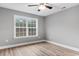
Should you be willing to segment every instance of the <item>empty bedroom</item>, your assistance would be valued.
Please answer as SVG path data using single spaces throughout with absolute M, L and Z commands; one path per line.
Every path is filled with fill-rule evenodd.
M 0 3 L 0 56 L 79 56 L 79 3 Z

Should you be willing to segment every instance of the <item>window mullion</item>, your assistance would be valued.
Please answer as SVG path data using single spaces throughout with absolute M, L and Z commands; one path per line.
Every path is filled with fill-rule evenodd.
M 36 36 L 38 36 L 38 20 L 36 18 Z
M 28 21 L 26 19 L 26 35 L 28 38 Z

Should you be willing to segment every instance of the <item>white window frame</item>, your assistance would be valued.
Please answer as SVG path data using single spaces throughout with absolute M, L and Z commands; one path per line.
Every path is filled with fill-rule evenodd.
M 38 35 L 38 19 L 36 18 L 26 17 L 26 16 L 14 15 L 14 38 L 22 38 L 33 37 L 37 37 Z M 29 36 L 27 33 L 28 33 L 28 29 L 25 31 L 27 32 L 26 35 L 28 36 L 24 36 L 16 37 L 16 28 L 19 28 L 17 27 L 16 26 L 16 17 L 24 18 L 27 19 L 31 19 L 36 20 L 36 27 L 35 26 L 34 28 L 36 28 L 36 34 L 36 35 Z M 25 28 L 33 28 L 34 27 L 29 27 L 25 26 L 27 27 Z M 27 22 L 26 24 L 27 26 L 28 22 L 26 21 Z M 21 28 L 23 28 L 22 26 Z

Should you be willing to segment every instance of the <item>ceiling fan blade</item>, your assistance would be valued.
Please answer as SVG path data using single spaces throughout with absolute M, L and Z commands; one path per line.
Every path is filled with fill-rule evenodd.
M 35 6 L 39 6 L 37 5 L 27 5 L 30 7 Z
M 50 9 L 54 8 L 53 7 L 45 5 L 46 8 Z

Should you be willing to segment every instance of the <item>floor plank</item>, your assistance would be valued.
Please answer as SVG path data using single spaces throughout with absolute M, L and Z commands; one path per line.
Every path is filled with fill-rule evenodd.
M 30 45 L 22 46 L 14 48 L 11 48 L 0 50 L 0 56 L 79 56 L 79 52 L 78 52 L 68 49 L 58 46 L 57 45 L 45 42 L 41 42 L 43 43 L 39 43 Z

